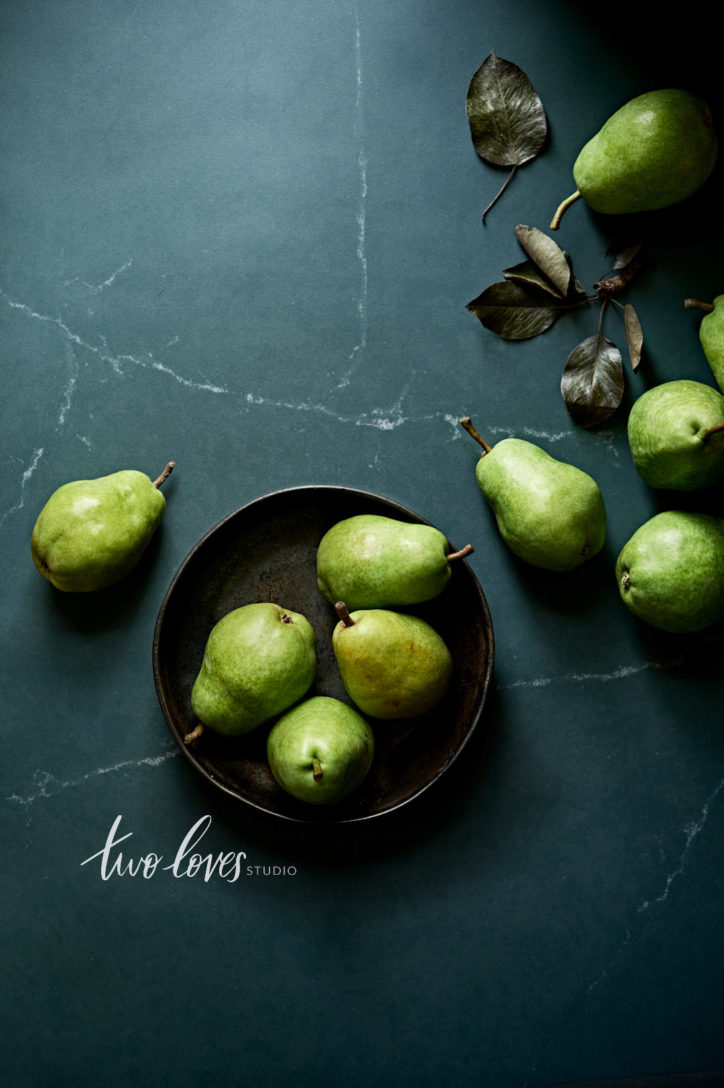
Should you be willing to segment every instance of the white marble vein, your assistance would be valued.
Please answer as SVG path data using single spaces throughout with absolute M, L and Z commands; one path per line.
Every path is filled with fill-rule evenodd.
M 668 897 L 672 885 L 677 878 L 683 875 L 690 852 L 696 839 L 704 828 L 708 819 L 711 808 L 724 787 L 724 778 L 722 778 L 708 797 L 697 819 L 685 825 L 683 832 L 685 839 L 684 849 L 680 856 L 677 867 L 667 875 L 661 893 L 652 901 L 644 900 L 638 909 L 640 913 L 646 912 L 655 904 L 663 904 Z
M 23 471 L 20 480 L 20 492 L 18 501 L 10 508 L 4 512 L 0 518 L 0 524 L 1 526 L 10 515 L 22 509 L 24 505 L 24 493 L 26 485 L 34 473 L 45 451 L 43 447 L 34 449 L 30 462 Z
M 697 819 L 685 825 L 683 832 L 685 839 L 684 848 L 679 858 L 677 865 L 665 878 L 661 892 L 651 900 L 644 900 L 638 908 L 638 915 L 644 915 L 656 906 L 660 906 L 667 901 L 673 882 L 684 874 L 688 859 L 697 838 L 705 827 L 712 807 L 724 787 L 724 778 L 721 778 L 706 800 Z M 631 929 L 627 928 L 623 939 L 611 957 L 607 965 L 585 990 L 586 996 L 590 994 L 608 978 L 611 971 L 620 960 L 634 939 Z
M 130 258 L 101 283 L 96 284 L 92 284 L 78 277 L 63 281 L 63 286 L 66 287 L 78 284 L 88 289 L 91 294 L 98 295 L 106 288 L 112 286 L 119 275 L 132 267 L 134 259 Z
M 6 797 L 7 801 L 27 808 L 39 800 L 49 798 L 66 790 L 76 788 L 103 776 L 119 773 L 129 769 L 147 766 L 155 768 L 178 755 L 180 749 L 170 749 L 156 756 L 151 756 L 136 760 L 126 760 L 110 766 L 98 768 L 73 779 L 60 780 L 45 770 L 37 770 L 33 776 L 34 791 L 24 796 L 14 793 Z
M 337 388 L 343 388 L 350 384 L 355 365 L 366 347 L 367 339 L 368 273 L 368 264 L 366 246 L 366 208 L 368 191 L 367 170 L 367 159 L 364 140 L 363 79 L 361 32 L 358 3 L 354 3 L 355 33 L 354 41 L 356 86 L 355 105 L 355 130 L 357 141 L 357 163 L 359 182 L 359 199 L 356 219 L 357 223 L 357 235 L 356 254 L 359 270 L 359 295 L 357 304 L 358 340 L 349 355 L 347 371 L 341 376 Z
M 605 683 L 626 679 L 632 676 L 651 670 L 665 671 L 680 666 L 685 658 L 681 656 L 668 662 L 647 661 L 637 665 L 620 665 L 609 671 L 599 672 L 574 672 L 562 674 L 555 676 L 540 676 L 516 680 L 506 684 L 500 685 L 501 690 L 509 690 L 517 688 L 538 688 L 556 685 L 588 683 L 592 682 Z

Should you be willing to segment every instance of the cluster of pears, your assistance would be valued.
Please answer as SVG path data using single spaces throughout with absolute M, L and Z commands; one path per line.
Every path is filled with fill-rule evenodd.
M 634 615 L 665 631 L 685 633 L 703 629 L 724 616 L 724 519 L 688 510 L 668 510 L 654 516 L 639 527 L 621 551 L 615 568 L 620 595 Z M 667 491 L 697 491 L 724 479 L 724 395 L 712 387 L 694 380 L 678 379 L 651 388 L 635 400 L 628 419 L 628 437 L 632 458 L 640 475 L 651 487 Z
M 152 481 L 145 473 L 128 469 L 90 480 L 76 480 L 62 485 L 51 495 L 38 516 L 31 536 L 31 552 L 36 568 L 50 583 L 63 592 L 91 592 L 111 586 L 129 573 L 138 562 L 161 521 L 165 510 L 165 499 L 160 487 L 176 465 L 170 461 L 159 477 Z
M 210 632 L 190 699 L 198 724 L 184 738 L 190 744 L 207 728 L 226 735 L 243 735 L 276 718 L 268 732 L 266 749 L 269 766 L 277 784 L 297 799 L 319 805 L 343 800 L 362 783 L 372 764 L 376 741 L 367 717 L 378 721 L 420 717 L 430 712 L 444 696 L 453 674 L 453 661 L 445 641 L 427 621 L 398 609 L 438 597 L 450 580 L 452 563 L 470 553 L 472 546 L 451 553 L 444 535 L 432 526 L 370 514 L 353 516 L 336 523 L 321 539 L 317 553 L 317 583 L 321 593 L 334 605 L 338 619 L 332 634 L 332 646 L 341 681 L 354 706 L 328 695 L 309 695 L 316 675 L 315 633 L 306 617 L 270 601 L 245 604 L 221 617 Z

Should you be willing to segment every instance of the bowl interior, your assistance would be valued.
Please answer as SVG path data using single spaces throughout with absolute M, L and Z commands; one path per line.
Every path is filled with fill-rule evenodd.
M 182 738 L 196 725 L 189 698 L 211 628 L 229 610 L 254 601 L 272 601 L 305 615 L 315 630 L 318 666 L 311 694 L 329 695 L 350 703 L 339 677 L 330 638 L 338 617 L 317 588 L 316 553 L 320 538 L 335 522 L 355 514 L 376 513 L 412 522 L 425 522 L 406 508 L 376 495 L 342 487 L 297 487 L 266 495 L 225 518 L 196 545 L 178 571 L 161 606 L 154 635 L 153 664 L 158 698 L 172 734 L 187 758 L 214 785 L 256 809 L 289 820 L 305 822 L 345 822 L 370 818 L 398 808 L 424 791 L 452 763 L 479 722 L 493 664 L 493 632 L 487 603 L 476 577 L 464 559 L 455 562 L 449 584 L 437 599 L 406 610 L 429 621 L 447 642 L 454 660 L 454 677 L 444 700 L 425 718 L 385 722 L 368 719 L 375 732 L 376 755 L 365 782 L 352 796 L 334 805 L 316 806 L 296 801 L 275 783 L 266 760 L 266 737 L 271 723 L 239 738 L 222 737 L 207 729 L 196 742 L 187 746 Z

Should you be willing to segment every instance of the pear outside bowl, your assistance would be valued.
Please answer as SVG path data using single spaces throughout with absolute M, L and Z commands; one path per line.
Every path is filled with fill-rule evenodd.
M 425 718 L 372 724 L 377 748 L 372 766 L 362 785 L 350 797 L 330 806 L 313 806 L 292 798 L 275 783 L 266 759 L 266 740 L 273 721 L 241 737 L 224 737 L 207 730 L 190 746 L 183 739 L 195 725 L 189 696 L 202 659 L 206 639 L 213 625 L 231 609 L 255 601 L 273 601 L 305 615 L 314 628 L 318 663 L 316 677 L 308 695 L 328 695 L 350 703 L 338 673 L 330 637 L 339 617 L 317 588 L 316 551 L 321 537 L 338 520 L 359 513 L 374 513 L 418 523 L 428 523 L 409 509 L 378 495 L 339 486 L 306 486 L 270 493 L 237 510 L 212 528 L 193 548 L 171 582 L 158 614 L 153 641 L 153 669 L 158 698 L 171 734 L 189 763 L 214 786 L 260 813 L 291 822 L 339 824 L 369 820 L 400 808 L 425 792 L 457 759 L 480 722 L 492 672 L 495 647 L 491 619 L 483 590 L 467 562 L 457 559 L 449 584 L 437 599 L 404 610 L 423 617 L 439 631 L 451 650 L 455 665 L 452 682 L 442 702 Z

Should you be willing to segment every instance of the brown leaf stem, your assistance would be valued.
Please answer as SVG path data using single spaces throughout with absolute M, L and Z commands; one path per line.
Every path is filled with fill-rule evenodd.
M 652 254 L 649 248 L 642 246 L 633 259 L 619 272 L 615 275 L 605 277 L 595 282 L 593 286 L 599 297 L 612 297 L 619 294 L 624 290 L 643 272 L 651 268 L 653 264 Z
M 701 436 L 704 440 L 714 434 L 720 433 L 724 431 L 724 419 L 718 423 L 710 427 L 702 432 Z
M 713 312 L 714 308 L 714 304 L 712 303 L 693 298 L 686 298 L 684 301 L 684 307 L 687 309 L 698 309 L 708 313 Z
M 482 223 L 485 224 L 486 216 L 501 196 L 511 181 L 517 170 L 518 164 L 514 164 L 508 176 L 499 191 L 483 211 L 482 216 Z
M 312 761 L 313 778 L 315 782 L 320 782 L 323 777 L 323 770 L 319 759 L 315 757 Z

